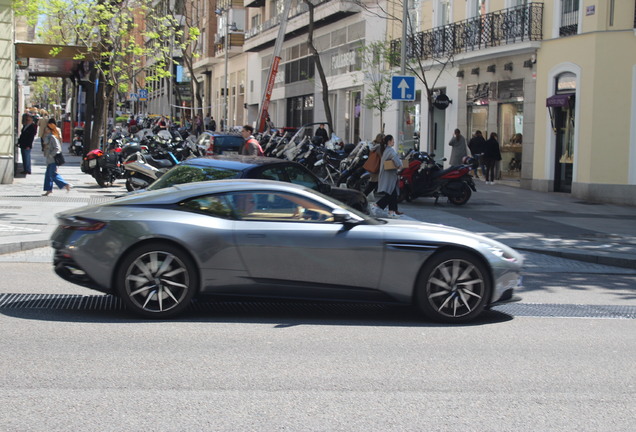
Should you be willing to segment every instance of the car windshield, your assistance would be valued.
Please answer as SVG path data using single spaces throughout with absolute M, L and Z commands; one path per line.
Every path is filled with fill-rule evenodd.
M 239 178 L 241 171 L 224 168 L 212 167 L 200 167 L 185 165 L 177 165 L 151 184 L 147 189 L 150 190 L 156 190 L 165 188 L 180 184 L 204 181 L 230 179 Z

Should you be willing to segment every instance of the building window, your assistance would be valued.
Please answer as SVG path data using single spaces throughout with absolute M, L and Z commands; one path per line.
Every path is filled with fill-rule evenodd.
M 287 99 L 287 126 L 294 127 L 299 127 L 305 124 L 313 122 L 314 100 L 314 95 L 307 95 L 305 96 L 293 97 Z
M 566 36 L 578 34 L 579 0 L 562 0 L 561 5 L 561 19 L 559 31 L 559 36 Z

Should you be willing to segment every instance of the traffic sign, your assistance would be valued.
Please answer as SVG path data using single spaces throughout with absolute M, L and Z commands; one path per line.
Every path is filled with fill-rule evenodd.
M 148 90 L 146 89 L 139 89 L 138 92 L 138 100 L 141 101 L 147 101 L 148 99 Z
M 129 96 L 129 100 L 133 101 L 137 101 L 138 99 L 138 94 L 136 93 L 130 93 Z
M 394 100 L 404 100 L 411 101 L 415 100 L 415 77 L 409 76 L 392 76 L 392 89 L 391 98 Z

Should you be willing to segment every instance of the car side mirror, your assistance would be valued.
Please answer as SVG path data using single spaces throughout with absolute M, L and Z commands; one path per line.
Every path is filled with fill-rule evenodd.
M 351 219 L 351 214 L 347 211 L 343 209 L 339 208 L 337 208 L 332 211 L 332 215 L 334 219 L 334 222 L 339 223 L 344 223 L 342 224 L 349 222 L 352 218 Z
M 332 187 L 331 185 L 324 183 L 322 183 L 318 185 L 318 192 L 322 193 L 327 195 L 331 193 Z

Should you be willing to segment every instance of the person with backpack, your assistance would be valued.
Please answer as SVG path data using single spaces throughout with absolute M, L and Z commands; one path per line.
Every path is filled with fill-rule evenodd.
M 244 147 L 241 147 L 239 154 L 244 155 L 248 155 L 263 156 L 264 154 L 259 142 L 255 138 L 253 135 L 253 127 L 249 125 L 244 125 L 241 134 L 245 141 Z

